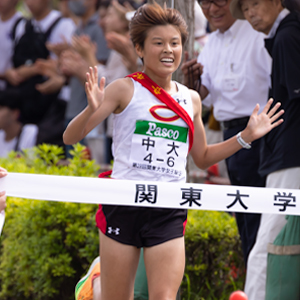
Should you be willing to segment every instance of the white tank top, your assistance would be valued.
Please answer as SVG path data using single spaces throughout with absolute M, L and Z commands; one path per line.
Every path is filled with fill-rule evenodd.
M 130 102 L 124 110 L 119 114 L 114 114 L 113 135 L 113 143 L 112 147 L 114 158 L 113 170 L 112 177 L 117 179 L 140 180 L 153 181 L 186 182 L 186 159 L 189 147 L 188 128 L 187 124 L 163 103 L 139 83 L 133 80 L 134 86 L 134 93 Z M 172 96 L 186 111 L 193 121 L 193 111 L 192 100 L 188 88 L 176 82 L 178 91 Z

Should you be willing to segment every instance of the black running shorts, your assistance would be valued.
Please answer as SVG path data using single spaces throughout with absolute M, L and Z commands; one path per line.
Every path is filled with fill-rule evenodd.
M 126 206 L 104 205 L 99 205 L 99 210 L 97 211 L 96 218 L 97 227 L 107 236 L 121 243 L 138 247 L 151 247 L 182 236 L 184 235 L 185 227 L 187 219 L 187 210 L 183 209 L 150 208 Z

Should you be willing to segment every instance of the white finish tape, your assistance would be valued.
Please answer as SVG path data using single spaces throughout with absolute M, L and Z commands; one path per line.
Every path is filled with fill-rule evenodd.
M 0 191 L 5 190 L 8 196 L 41 200 L 84 203 L 123 205 L 128 206 L 134 206 L 194 209 L 254 213 L 262 213 L 279 214 L 300 215 L 300 190 L 293 189 L 271 188 L 262 188 L 241 186 L 186 183 L 172 183 L 152 181 L 152 182 L 125 180 L 116 180 L 95 178 L 15 173 L 10 173 L 5 177 L 0 179 Z

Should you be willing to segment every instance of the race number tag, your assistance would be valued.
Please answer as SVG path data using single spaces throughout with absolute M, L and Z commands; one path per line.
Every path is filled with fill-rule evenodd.
M 152 172 L 167 174 L 176 177 L 181 177 L 184 170 L 186 157 L 188 152 L 188 145 L 187 141 L 188 133 L 188 128 L 179 126 L 156 122 L 138 120 L 136 123 L 136 128 L 133 136 L 131 150 L 130 161 L 133 168 L 146 170 Z

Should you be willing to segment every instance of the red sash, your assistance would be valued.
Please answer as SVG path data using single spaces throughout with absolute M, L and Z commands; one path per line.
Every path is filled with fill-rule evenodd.
M 167 105 L 167 107 L 177 114 L 180 117 L 186 122 L 189 128 L 189 151 L 191 150 L 193 143 L 194 130 L 194 126 L 193 122 L 187 112 L 182 107 L 182 106 L 177 103 L 165 90 L 160 87 L 145 74 L 141 72 L 137 72 L 126 76 L 131 78 L 137 81 L 150 91 L 150 92 L 162 102 Z

